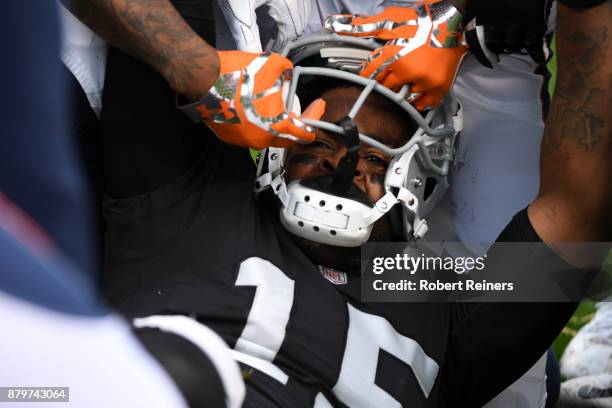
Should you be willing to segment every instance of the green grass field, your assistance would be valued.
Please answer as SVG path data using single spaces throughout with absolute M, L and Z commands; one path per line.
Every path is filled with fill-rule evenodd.
M 571 339 L 577 334 L 578 330 L 593 318 L 595 311 L 595 302 L 582 302 L 575 313 L 561 333 L 554 342 L 553 346 L 553 350 L 558 359 L 560 358 Z

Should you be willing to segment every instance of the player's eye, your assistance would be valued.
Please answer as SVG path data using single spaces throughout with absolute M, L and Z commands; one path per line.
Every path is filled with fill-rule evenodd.
M 370 153 L 366 155 L 365 155 L 364 159 L 369 162 L 375 165 L 384 166 L 388 165 L 388 161 L 384 158 L 379 155 L 378 155 Z
M 327 149 L 332 149 L 332 147 L 330 143 L 318 139 L 313 142 L 307 145 L 307 146 L 312 148 Z

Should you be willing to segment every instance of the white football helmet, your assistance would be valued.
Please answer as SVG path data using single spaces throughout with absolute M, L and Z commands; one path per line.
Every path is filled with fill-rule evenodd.
M 292 110 L 298 85 L 306 81 L 315 81 L 324 77 L 347 81 L 363 87 L 363 91 L 342 123 L 334 123 L 304 119 L 307 125 L 344 135 L 348 152 L 339 165 L 335 175 L 327 180 L 297 180 L 287 184 L 283 174 L 287 149 L 271 147 L 263 151 L 259 157 L 255 190 L 258 194 L 270 188 L 281 202 L 280 219 L 285 228 L 295 235 L 324 244 L 346 247 L 360 246 L 368 240 L 375 222 L 389 212 L 395 213 L 391 218 L 395 230 L 401 231 L 403 241 L 422 238 L 428 230 L 426 218 L 449 186 L 449 173 L 452 167 L 457 137 L 462 128 L 462 114 L 460 106 L 452 94 L 448 95 L 440 106 L 421 115 L 409 102 L 415 95 L 409 93 L 409 86 L 405 86 L 398 92 L 394 92 L 372 80 L 361 77 L 356 74 L 362 61 L 375 49 L 381 45 L 374 40 L 340 36 L 333 34 L 320 34 L 289 43 L 281 53 L 291 59 L 295 66 L 286 101 L 288 110 Z M 419 126 L 413 136 L 401 147 L 391 148 L 358 131 L 353 120 L 371 92 L 377 92 L 397 104 Z M 358 159 L 359 143 L 369 144 L 392 157 L 384 182 L 385 195 L 375 203 L 364 202 L 349 192 L 353 187 L 353 178 Z

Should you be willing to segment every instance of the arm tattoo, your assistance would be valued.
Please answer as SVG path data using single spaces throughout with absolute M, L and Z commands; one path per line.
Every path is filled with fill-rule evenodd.
M 588 10 L 575 11 L 560 4 L 557 31 L 557 50 L 559 59 L 557 87 L 544 132 L 540 161 L 540 190 L 537 200 L 529 207 L 530 220 L 545 242 L 607 241 L 612 239 L 612 216 L 610 212 L 612 164 L 612 89 L 612 0 Z
M 550 112 L 542 145 L 542 154 L 547 157 L 560 149 L 563 144 L 573 141 L 576 148 L 591 151 L 596 149 L 605 134 L 606 116 L 610 114 L 606 110 L 606 94 L 598 77 L 601 73 L 605 64 L 611 64 L 606 59 L 612 34 L 606 25 L 585 30 L 582 26 L 573 30 L 567 29 L 558 32 L 558 43 L 562 44 L 559 51 L 562 62 L 559 71 L 560 78 L 555 93 L 555 104 Z M 568 19 L 566 14 L 561 14 L 559 20 L 559 26 L 567 26 L 573 24 Z
M 216 79 L 218 70 L 215 50 L 196 34 L 191 29 L 168 0 L 62 0 L 76 16 L 110 43 L 133 56 L 146 62 L 163 75 L 175 91 L 189 94 L 194 85 L 206 80 L 211 83 Z M 202 90 L 194 90 L 194 97 L 201 96 Z

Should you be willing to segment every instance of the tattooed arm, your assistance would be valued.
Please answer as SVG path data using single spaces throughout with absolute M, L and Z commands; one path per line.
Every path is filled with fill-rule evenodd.
M 612 241 L 612 29 L 612 0 L 599 6 L 583 11 L 575 11 L 559 4 L 559 18 L 557 26 L 558 78 L 555 96 L 547 121 L 542 145 L 541 160 L 541 185 L 538 197 L 529 209 L 529 217 L 535 229 L 545 242 L 573 241 Z
M 216 51 L 192 30 L 168 0 L 61 0 L 78 18 L 112 45 L 145 62 L 159 72 L 167 81 L 174 91 L 194 100 L 199 99 L 206 94 L 219 72 L 219 63 Z

